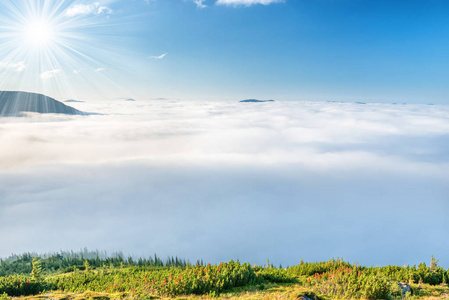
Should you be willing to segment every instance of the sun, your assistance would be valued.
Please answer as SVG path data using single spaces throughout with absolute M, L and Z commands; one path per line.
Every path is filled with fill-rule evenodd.
M 116 68 L 127 57 L 118 52 L 126 36 L 120 33 L 128 21 L 121 21 L 110 17 L 112 10 L 105 4 L 116 1 L 103 0 L 0 0 L 0 89 L 21 90 L 35 91 L 44 94 L 50 94 L 71 95 L 63 97 L 75 98 L 78 91 L 85 91 L 74 87 L 85 86 L 97 91 L 96 82 L 111 84 L 111 72 L 99 72 L 99 70 Z M 122 69 L 128 70 L 128 66 L 121 66 Z
M 48 46 L 50 44 L 55 40 L 56 36 L 56 28 L 54 24 L 49 20 L 42 19 L 38 19 L 30 22 L 25 23 L 23 27 L 22 34 L 23 42 L 28 45 L 39 48 Z

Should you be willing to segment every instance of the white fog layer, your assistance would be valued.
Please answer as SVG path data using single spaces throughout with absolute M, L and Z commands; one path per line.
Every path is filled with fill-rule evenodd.
M 76 116 L 28 114 L 24 117 L 0 117 L 0 257 L 27 251 L 54 251 L 84 247 L 147 256 L 154 254 L 217 262 L 232 259 L 262 264 L 268 257 L 273 263 L 286 265 L 298 263 L 300 258 L 311 261 L 339 257 L 367 265 L 412 264 L 428 260 L 433 253 L 446 268 L 449 262 L 443 249 L 449 248 L 449 106 L 427 105 L 361 104 L 314 102 L 237 103 L 232 102 L 118 101 L 69 104 L 77 109 L 101 115 Z

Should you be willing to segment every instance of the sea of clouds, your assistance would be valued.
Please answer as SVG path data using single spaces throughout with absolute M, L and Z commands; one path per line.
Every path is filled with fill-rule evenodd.
M 84 248 L 123 252 L 134 255 L 174 256 L 215 262 L 233 259 L 261 264 L 268 258 L 275 264 L 292 265 L 302 259 L 312 261 L 338 257 L 368 265 L 413 264 L 429 260 L 433 253 L 443 265 L 449 266 L 446 250 L 449 245 L 449 106 L 299 102 L 253 103 L 165 101 L 126 101 L 114 100 L 72 104 L 78 109 L 102 114 L 83 116 L 48 115 L 29 114 L 25 117 L 0 119 L 0 256 L 27 251 L 53 251 Z

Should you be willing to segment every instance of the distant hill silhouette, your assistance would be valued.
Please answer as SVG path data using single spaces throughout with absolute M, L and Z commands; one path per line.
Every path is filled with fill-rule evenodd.
M 80 115 L 84 115 L 85 113 L 74 108 L 66 105 L 54 99 L 41 94 L 15 91 L 0 91 L 0 116 L 17 116 L 24 112 L 50 113 L 61 114 Z
M 84 101 L 78 100 L 70 99 L 63 102 L 67 103 L 84 103 Z
M 250 99 L 245 99 L 247 100 L 242 100 L 238 102 L 249 103 L 253 103 L 268 102 L 274 102 L 274 100 L 266 100 Z

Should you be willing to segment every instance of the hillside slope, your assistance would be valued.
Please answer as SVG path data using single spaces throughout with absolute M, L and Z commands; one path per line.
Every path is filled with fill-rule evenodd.
M 41 94 L 24 92 L 10 91 L 0 91 L 0 116 L 17 116 L 24 112 L 50 113 L 76 115 L 84 115 L 85 113 L 74 108 L 66 105 L 54 99 Z

